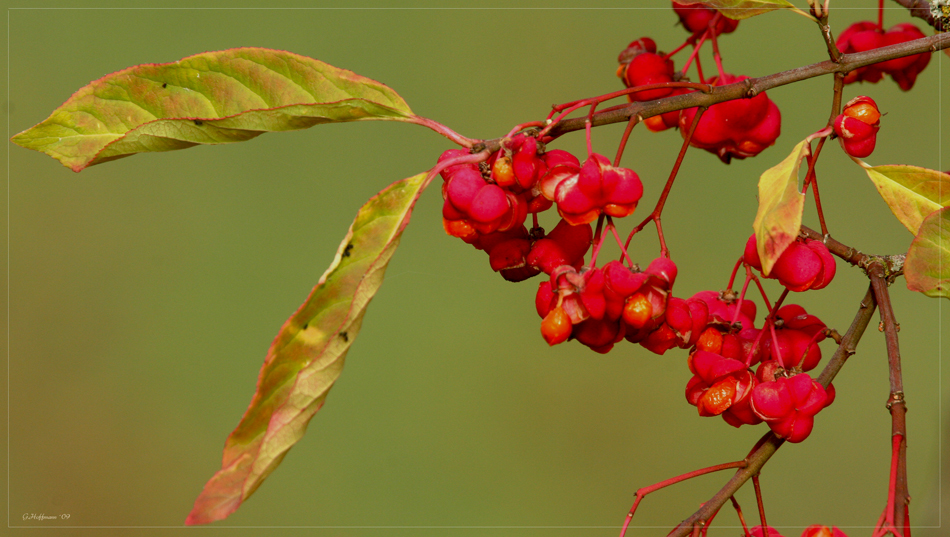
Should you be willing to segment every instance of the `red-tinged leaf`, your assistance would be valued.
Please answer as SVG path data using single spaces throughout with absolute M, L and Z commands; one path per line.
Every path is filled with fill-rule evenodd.
M 907 253 L 904 266 L 904 273 L 909 290 L 920 292 L 928 296 L 950 298 L 950 207 L 944 207 L 925 218 Z
M 907 165 L 883 165 L 885 166 L 865 167 L 866 172 L 882 197 L 896 217 L 912 234 L 917 235 L 921 224 L 926 217 L 941 208 L 950 205 L 950 174 L 920 167 Z
M 794 5 L 784 0 L 674 0 L 680 4 L 700 4 L 712 9 L 716 9 L 725 16 L 731 19 L 740 20 L 779 9 L 789 9 L 800 12 Z
M 172 63 L 138 65 L 106 76 L 80 89 L 44 121 L 13 137 L 12 141 L 24 147 L 44 152 L 77 172 L 89 166 L 142 152 L 176 150 L 203 144 L 218 144 L 248 140 L 266 132 L 305 129 L 321 123 L 381 119 L 404 121 L 414 116 L 408 106 L 396 92 L 381 83 L 307 57 L 283 51 L 259 48 L 239 48 L 195 55 Z
M 279 464 L 288 451 L 303 435 L 311 418 L 322 406 L 329 390 L 341 372 L 346 354 L 358 333 L 367 305 L 380 287 L 388 263 L 410 218 L 413 206 L 427 183 L 425 173 L 393 183 L 363 206 L 342 242 L 332 263 L 316 285 L 303 305 L 286 322 L 273 342 L 260 372 L 255 394 L 239 424 L 226 441 L 221 469 L 207 482 L 186 520 L 187 525 L 203 524 L 223 519 L 235 511 Z
M 798 175 L 801 162 L 810 152 L 808 140 L 803 140 L 793 150 L 785 160 L 761 174 L 758 186 L 759 196 L 759 207 L 753 224 L 757 245 L 757 251 L 762 264 L 763 275 L 768 275 L 773 265 L 785 250 L 796 238 L 800 230 L 805 196 L 798 189 Z

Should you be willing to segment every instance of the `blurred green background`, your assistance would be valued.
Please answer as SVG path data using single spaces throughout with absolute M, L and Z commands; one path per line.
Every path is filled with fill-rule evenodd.
M 223 442 L 246 409 L 270 341 L 323 273 L 359 206 L 389 182 L 427 170 L 451 143 L 425 128 L 367 121 L 264 136 L 245 143 L 131 157 L 74 174 L 43 154 L 8 145 L 9 256 L 8 479 L 8 521 L 11 533 L 89 535 L 88 527 L 113 528 L 108 535 L 171 534 L 183 521 L 202 486 L 219 467 Z M 442 232 L 438 186 L 423 197 L 353 348 L 344 373 L 304 439 L 249 501 L 209 533 L 230 534 L 234 527 L 258 527 L 256 535 L 616 535 L 637 489 L 688 470 L 742 458 L 766 427 L 734 429 L 718 419 L 700 419 L 682 396 L 689 375 L 682 350 L 658 356 L 626 343 L 601 356 L 574 342 L 549 349 L 540 336 L 533 300 L 539 279 L 512 285 L 490 271 L 486 255 Z M 497 138 L 517 123 L 544 118 L 550 105 L 620 89 L 614 58 L 629 42 L 647 34 L 668 51 L 687 37 L 665 1 L 599 3 L 604 9 L 574 9 L 576 2 L 527 3 L 524 9 L 496 9 L 497 3 L 470 9 L 176 9 L 186 2 L 165 2 L 166 9 L 8 9 L 7 137 L 33 126 L 90 80 L 135 64 L 172 61 L 203 51 L 249 46 L 285 49 L 355 71 L 394 87 L 418 114 L 435 119 L 470 137 Z M 769 522 L 791 537 L 811 523 L 838 525 L 852 536 L 869 534 L 886 501 L 890 429 L 886 356 L 875 322 L 836 381 L 838 396 L 804 444 L 784 446 L 761 475 Z M 676 296 L 723 287 L 752 227 L 758 175 L 828 119 L 832 79 L 825 77 L 768 92 L 783 112 L 782 137 L 757 158 L 725 165 L 704 150 L 688 152 L 662 221 L 679 271 Z M 944 302 L 909 293 L 901 279 L 894 287 L 908 402 L 911 514 L 915 536 L 945 535 L 950 513 L 942 491 L 947 404 Z M 907 94 L 890 81 L 846 88 L 845 99 L 866 92 L 886 111 L 872 164 L 905 163 L 948 169 L 947 57 L 939 53 Z M 912 237 L 892 216 L 864 174 L 832 142 L 821 156 L 818 172 L 829 227 L 836 238 L 870 253 L 903 253 Z M 827 59 L 815 25 L 791 13 L 773 13 L 743 22 L 719 42 L 729 72 L 759 76 Z M 631 535 L 661 535 L 705 501 L 729 476 L 717 473 L 659 492 L 641 504 Z M 681 143 L 675 132 L 652 133 L 635 130 L 623 159 L 646 183 L 642 212 L 653 205 Z M 867 286 L 864 274 L 839 262 L 839 275 L 829 290 L 794 296 L 831 326 L 845 331 Z M 876 17 L 874 1 L 834 2 L 833 29 Z M 611 126 L 593 132 L 594 150 L 613 156 L 623 127 Z M 635 241 L 633 258 L 648 263 L 659 251 L 650 230 Z M 737 517 L 725 511 L 716 521 L 712 535 L 737 535 Z M 561 138 L 553 147 L 583 153 L 582 133 Z M 745 488 L 737 497 L 754 524 L 754 496 Z M 911 20 L 894 3 L 885 25 Z M 69 520 L 22 520 L 28 514 L 70 515 Z M 415 7 L 444 8 L 445 2 L 419 2 Z M 818 225 L 811 209 L 805 224 Z

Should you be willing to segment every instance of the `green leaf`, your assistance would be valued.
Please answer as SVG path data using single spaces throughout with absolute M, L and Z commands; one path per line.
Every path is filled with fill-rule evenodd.
M 310 58 L 288 52 L 259 48 L 238 48 L 223 51 L 203 53 L 165 64 L 143 64 L 110 74 L 83 87 L 52 113 L 49 118 L 12 138 L 18 145 L 44 152 L 76 172 L 92 165 L 142 152 L 176 150 L 203 144 L 217 144 L 249 140 L 266 132 L 304 129 L 323 123 L 375 119 L 406 120 L 414 114 L 396 92 L 383 84 Z
M 800 230 L 805 196 L 798 189 L 798 175 L 801 162 L 810 153 L 809 140 L 806 139 L 796 145 L 787 158 L 777 165 L 764 172 L 761 176 L 758 184 L 759 196 L 759 207 L 753 224 L 757 245 L 757 249 L 762 265 L 764 275 L 768 275 L 773 265 L 785 250 L 796 238 Z
M 740 20 L 771 11 L 782 9 L 788 9 L 799 11 L 794 5 L 785 0 L 675 0 L 680 4 L 700 4 L 706 7 L 717 10 L 725 16 L 731 19 Z
M 366 307 L 381 285 L 386 268 L 398 244 L 402 232 L 409 221 L 414 204 L 427 184 L 425 173 L 393 183 L 362 207 L 341 244 L 331 265 L 320 279 L 303 305 L 286 322 L 273 342 L 260 372 L 256 391 L 250 404 L 239 424 L 226 441 L 221 469 L 207 482 L 185 522 L 189 525 L 203 524 L 223 519 L 236 510 L 280 463 L 287 452 L 303 435 L 311 418 L 322 406 L 329 390 L 341 372 L 346 354 L 358 334 Z
M 908 289 L 920 292 L 928 296 L 950 298 L 950 207 L 945 207 L 934 212 L 924 219 L 917 234 L 908 251 L 904 266 L 904 272 Z
M 905 165 L 883 165 L 885 166 L 865 167 L 865 171 L 886 203 L 897 218 L 912 234 L 916 235 L 924 219 L 929 215 L 943 207 L 950 205 L 950 174 L 920 167 Z

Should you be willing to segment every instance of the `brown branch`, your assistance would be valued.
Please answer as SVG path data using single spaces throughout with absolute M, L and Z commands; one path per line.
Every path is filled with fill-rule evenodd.
M 849 72 L 858 68 L 897 58 L 950 48 L 950 33 L 945 33 L 859 53 L 842 55 L 837 63 L 829 60 L 757 78 L 751 78 L 732 84 L 714 87 L 711 93 L 695 92 L 644 102 L 635 102 L 623 107 L 597 113 L 590 118 L 592 127 L 628 121 L 638 115 L 641 119 L 669 112 L 695 107 L 708 107 L 718 103 L 741 98 L 749 98 L 773 88 L 828 74 Z M 562 120 L 550 130 L 550 135 L 555 138 L 568 132 L 584 129 L 587 116 Z M 473 153 L 486 149 L 494 151 L 500 147 L 501 138 L 486 140 L 474 146 Z
M 939 31 L 950 30 L 950 10 L 946 11 L 941 19 L 936 19 L 931 12 L 929 3 L 925 0 L 894 0 L 895 2 L 908 9 L 911 16 L 922 19 L 930 26 Z
M 837 63 L 840 59 L 841 53 L 837 46 L 828 23 L 829 13 L 824 10 L 820 1 L 810 2 L 811 6 L 810 12 L 815 18 L 820 30 L 831 60 Z
M 822 241 L 831 253 L 839 257 L 852 265 L 863 267 L 868 263 L 869 256 L 828 236 L 824 236 L 819 232 L 811 229 L 805 226 L 801 226 L 800 231 L 800 235 L 806 238 Z
M 824 236 L 819 232 L 802 225 L 800 231 L 800 236 L 811 239 L 823 241 L 831 253 L 841 258 L 850 264 L 863 269 L 870 277 L 869 268 L 875 261 L 883 264 L 886 279 L 892 280 L 903 273 L 903 267 L 906 256 L 905 254 L 878 256 L 865 254 L 828 236 Z
M 887 404 L 892 420 L 892 437 L 898 442 L 896 437 L 900 437 L 897 449 L 897 471 L 889 490 L 888 507 L 891 512 L 885 514 L 897 529 L 905 527 L 905 509 L 910 500 L 907 482 L 906 457 L 906 406 L 903 389 L 898 334 L 899 326 L 895 318 L 888 291 L 888 287 L 894 278 L 887 274 L 886 265 L 876 260 L 868 268 L 875 299 L 880 308 L 880 315 L 885 337 L 890 377 L 890 393 Z
M 707 520 L 752 477 L 758 474 L 763 466 L 785 441 L 768 432 L 759 442 L 759 446 L 745 459 L 749 465 L 739 470 L 717 493 L 692 515 L 677 526 L 668 536 L 672 537 L 686 537 L 695 525 Z M 876 308 L 873 289 L 869 288 L 862 301 L 852 323 L 834 354 L 820 375 L 817 380 L 826 389 L 847 359 L 855 353 L 855 349 L 871 319 Z

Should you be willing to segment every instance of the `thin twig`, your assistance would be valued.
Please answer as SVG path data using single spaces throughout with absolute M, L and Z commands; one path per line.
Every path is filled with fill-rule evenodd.
M 635 115 L 646 118 L 665 113 L 699 106 L 708 107 L 718 103 L 741 98 L 749 98 L 773 88 L 828 74 L 849 72 L 858 68 L 905 56 L 938 51 L 950 47 L 950 33 L 945 33 L 858 53 L 842 55 L 837 63 L 829 60 L 757 78 L 746 79 L 733 84 L 714 87 L 711 93 L 693 92 L 645 102 L 636 102 L 619 109 L 597 113 L 592 118 L 592 126 L 625 122 Z M 567 133 L 585 128 L 586 117 L 563 119 L 551 129 L 550 134 L 554 138 Z M 488 149 L 492 151 L 498 150 L 501 138 L 476 144 L 474 150 Z

